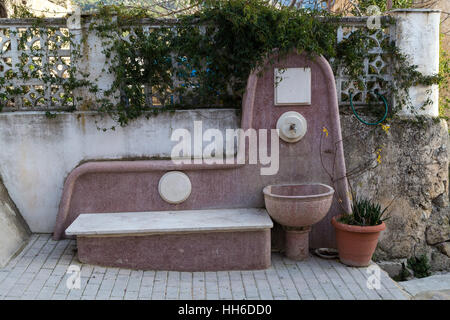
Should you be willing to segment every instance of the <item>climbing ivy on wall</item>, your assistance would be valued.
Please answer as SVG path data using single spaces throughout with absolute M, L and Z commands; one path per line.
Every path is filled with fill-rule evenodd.
M 142 84 L 148 84 L 158 95 L 163 105 L 174 107 L 188 106 L 203 107 L 214 106 L 233 107 L 240 106 L 247 79 L 251 71 L 260 66 L 272 54 L 275 47 L 283 55 L 294 48 L 315 55 L 322 54 L 329 57 L 336 56 L 336 24 L 331 21 L 336 18 L 325 14 L 321 19 L 317 19 L 317 12 L 310 12 L 303 10 L 292 10 L 287 8 L 275 9 L 258 0 L 233 0 L 211 4 L 195 14 L 180 16 L 178 23 L 170 28 L 164 26 L 146 34 L 140 29 L 135 29 L 135 35 L 128 37 L 128 41 L 122 41 L 119 33 L 138 17 L 145 16 L 145 13 L 136 10 L 131 12 L 120 7 L 103 7 L 98 14 L 98 22 L 92 27 L 102 39 L 109 39 L 105 43 L 105 54 L 112 57 L 110 70 L 114 70 L 115 80 L 112 91 L 122 91 L 122 100 L 118 105 L 104 104 L 108 111 L 117 111 L 119 124 L 126 124 L 129 119 L 141 115 L 146 108 L 145 94 L 142 89 Z M 170 96 L 179 97 L 177 101 L 169 101 Z M 118 19 L 110 19 L 113 15 Z
M 277 48 L 281 56 L 295 48 L 300 52 L 307 52 L 311 57 L 322 55 L 333 63 L 334 68 L 344 68 L 355 81 L 361 81 L 364 76 L 364 60 L 369 54 L 371 30 L 361 28 L 339 43 L 335 40 L 340 16 L 326 12 L 286 7 L 275 7 L 263 0 L 209 0 L 199 4 L 200 9 L 194 13 L 180 14 L 176 23 L 168 23 L 148 32 L 136 26 L 136 21 L 143 18 L 149 18 L 149 24 L 160 24 L 151 12 L 145 9 L 120 6 L 100 6 L 94 16 L 90 16 L 90 32 L 95 32 L 102 42 L 103 51 L 109 61 L 106 70 L 114 75 L 114 83 L 100 98 L 89 106 L 102 113 L 110 114 L 122 127 L 138 117 L 176 108 L 201 107 L 236 107 L 241 105 L 247 79 L 251 71 L 262 66 Z M 393 80 L 382 86 L 397 102 L 397 107 L 408 103 L 407 89 L 413 85 L 442 82 L 443 75 L 422 76 L 415 66 L 411 66 L 393 43 L 384 43 L 393 71 Z M 71 70 L 68 91 L 85 86 L 92 92 L 98 92 L 96 85 L 88 80 L 88 75 L 76 74 L 76 70 Z M 148 91 L 150 89 L 157 102 L 148 100 Z M 154 102 L 161 107 L 151 107 Z

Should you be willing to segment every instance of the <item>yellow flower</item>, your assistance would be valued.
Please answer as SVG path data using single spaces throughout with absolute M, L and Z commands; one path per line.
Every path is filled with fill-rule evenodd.
M 326 136 L 327 138 L 328 136 L 328 131 L 326 127 L 323 127 L 323 132 L 325 132 Z
M 388 134 L 390 127 L 390 125 L 386 124 L 387 125 L 383 124 L 380 123 L 380 124 L 382 128 L 386 133 L 387 134 Z
M 377 160 L 376 160 L 380 165 L 381 163 L 381 153 L 382 149 L 380 147 L 379 150 L 378 148 L 376 152 L 377 156 Z

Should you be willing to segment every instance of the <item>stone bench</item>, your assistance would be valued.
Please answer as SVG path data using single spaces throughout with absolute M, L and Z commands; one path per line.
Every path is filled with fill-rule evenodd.
M 273 224 L 266 210 L 258 208 L 248 209 L 225 209 L 137 212 L 80 214 L 66 230 L 66 236 L 77 236 L 78 257 L 81 262 L 90 264 L 146 270 L 207 271 L 264 269 L 270 267 L 270 255 L 271 249 L 270 230 Z

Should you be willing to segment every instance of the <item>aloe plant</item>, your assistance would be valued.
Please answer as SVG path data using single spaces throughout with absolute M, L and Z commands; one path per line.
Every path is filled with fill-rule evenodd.
M 381 223 L 388 218 L 383 218 L 383 216 L 389 206 L 382 210 L 380 204 L 372 202 L 372 201 L 366 198 L 353 198 L 352 207 L 352 213 L 343 215 L 338 221 L 345 224 L 361 226 L 373 226 L 381 224 Z

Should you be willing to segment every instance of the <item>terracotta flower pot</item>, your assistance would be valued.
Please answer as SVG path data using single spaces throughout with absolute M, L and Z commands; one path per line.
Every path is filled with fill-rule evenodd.
M 340 216 L 332 218 L 332 224 L 335 228 L 336 234 L 336 240 L 339 254 L 339 258 L 341 262 L 349 266 L 362 267 L 368 266 L 377 245 L 380 232 L 384 230 L 385 226 L 384 221 L 380 225 L 372 226 L 361 226 L 349 225 L 338 222 L 337 220 Z

